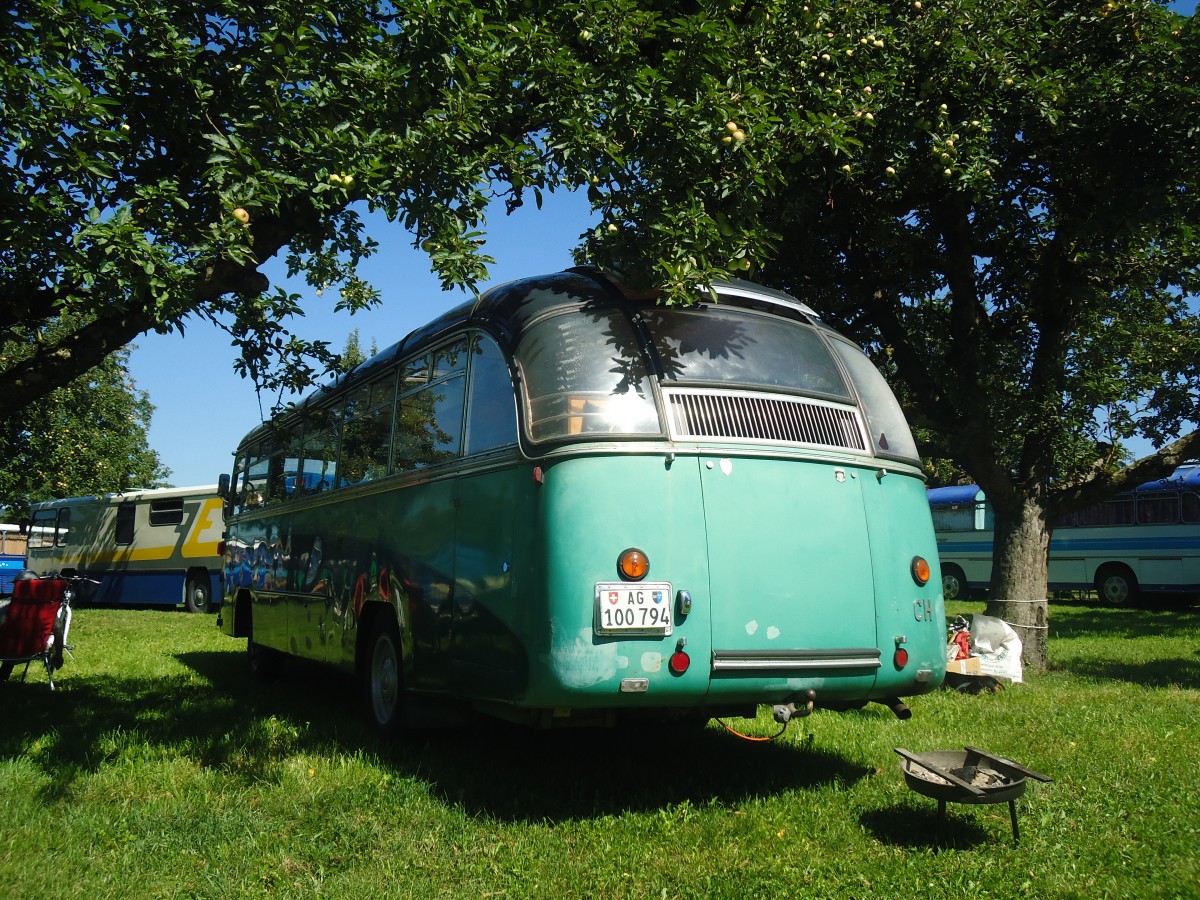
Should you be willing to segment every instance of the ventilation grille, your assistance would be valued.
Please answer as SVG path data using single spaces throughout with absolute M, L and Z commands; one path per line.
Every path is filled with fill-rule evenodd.
M 857 408 L 809 399 L 744 392 L 672 389 L 664 392 L 669 411 L 672 438 L 677 439 L 700 439 L 737 442 L 745 441 L 826 447 L 867 453 L 867 444 Z

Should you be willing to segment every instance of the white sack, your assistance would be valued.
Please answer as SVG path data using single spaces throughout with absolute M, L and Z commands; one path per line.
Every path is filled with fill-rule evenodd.
M 974 653 L 979 657 L 980 673 L 1007 679 L 1018 684 L 1022 680 L 1022 667 L 1021 662 L 1022 642 L 1010 625 L 1000 618 L 981 615 L 973 615 L 970 629 Z

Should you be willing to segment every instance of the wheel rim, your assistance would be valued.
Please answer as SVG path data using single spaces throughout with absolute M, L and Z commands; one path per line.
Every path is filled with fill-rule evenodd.
M 191 596 L 193 608 L 198 611 L 207 611 L 208 607 L 208 590 L 201 584 L 197 583 L 193 587 Z
M 955 575 L 950 574 L 942 576 L 943 592 L 944 600 L 951 600 L 956 599 L 959 595 L 961 588 L 958 578 Z
M 371 663 L 371 698 L 373 710 L 376 720 L 383 725 L 389 723 L 395 715 L 399 694 L 399 661 L 395 645 L 390 635 L 382 633 L 376 641 Z
M 1108 604 L 1116 606 L 1124 605 L 1128 600 L 1130 592 L 1129 585 L 1126 579 L 1118 575 L 1109 575 L 1102 581 L 1100 592 L 1101 596 Z

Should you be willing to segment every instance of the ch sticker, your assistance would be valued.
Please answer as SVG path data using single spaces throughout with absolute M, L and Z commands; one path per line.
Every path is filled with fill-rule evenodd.
M 914 617 L 916 621 L 931 621 L 933 617 L 932 612 L 932 602 L 928 599 L 918 599 L 913 601 L 914 613 Z

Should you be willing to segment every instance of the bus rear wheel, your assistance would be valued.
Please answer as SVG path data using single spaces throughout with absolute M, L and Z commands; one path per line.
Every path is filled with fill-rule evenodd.
M 944 600 L 949 601 L 966 597 L 967 592 L 965 574 L 961 568 L 953 564 L 942 564 L 941 569 L 942 584 Z
M 207 576 L 192 575 L 188 578 L 185 590 L 185 606 L 189 612 L 198 613 L 206 613 L 210 611 L 210 587 Z
M 404 706 L 401 645 L 399 633 L 394 618 L 386 612 L 375 617 L 367 649 L 366 665 L 363 671 L 363 687 L 368 710 L 376 730 L 384 737 L 393 737 L 402 731 L 404 719 L 403 710 Z
M 1127 567 L 1116 565 L 1102 567 L 1097 573 L 1095 583 L 1097 594 L 1101 604 L 1117 607 L 1131 606 L 1136 603 L 1139 595 L 1139 586 L 1135 575 Z

